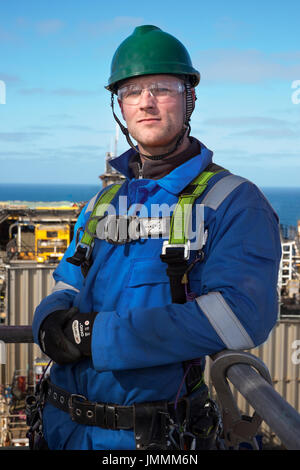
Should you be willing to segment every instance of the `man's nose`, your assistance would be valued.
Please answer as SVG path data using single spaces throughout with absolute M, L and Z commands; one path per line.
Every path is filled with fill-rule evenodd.
M 156 102 L 155 98 L 151 91 L 148 89 L 146 88 L 142 90 L 140 99 L 139 106 L 141 108 L 151 108 L 155 106 Z

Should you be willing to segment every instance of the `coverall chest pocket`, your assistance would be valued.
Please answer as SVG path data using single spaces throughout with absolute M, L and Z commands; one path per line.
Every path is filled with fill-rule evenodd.
M 166 271 L 167 266 L 159 259 L 153 258 L 146 258 L 142 259 L 136 259 L 132 260 L 126 283 L 120 301 L 119 306 L 122 308 L 133 308 L 137 307 L 146 308 L 161 306 L 171 303 L 171 299 L 169 281 Z

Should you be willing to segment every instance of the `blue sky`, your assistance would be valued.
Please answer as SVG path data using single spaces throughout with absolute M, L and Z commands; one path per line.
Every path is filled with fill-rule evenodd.
M 113 148 L 115 133 L 115 122 L 111 114 L 110 95 L 104 88 L 109 76 L 111 59 L 118 45 L 140 24 L 153 24 L 172 34 L 182 41 L 189 51 L 194 65 L 201 73 L 201 81 L 197 91 L 198 100 L 192 120 L 192 134 L 214 151 L 214 161 L 234 172 L 250 179 L 261 187 L 274 186 L 298 186 L 300 179 L 300 102 L 300 88 L 293 89 L 291 84 L 300 79 L 300 4 L 298 0 L 208 1 L 152 0 L 148 2 L 115 0 L 111 3 L 100 0 L 39 0 L 0 0 L 0 79 L 6 87 L 6 104 L 0 104 L 0 182 L 78 183 L 98 184 L 98 177 L 104 170 L 105 153 Z M 118 153 L 125 151 L 128 145 L 121 133 L 118 142 Z

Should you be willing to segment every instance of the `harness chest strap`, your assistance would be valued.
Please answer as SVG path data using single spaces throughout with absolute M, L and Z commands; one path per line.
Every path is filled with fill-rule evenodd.
M 214 166 L 218 168 L 214 171 L 204 171 L 194 179 L 190 185 L 188 185 L 180 195 L 172 217 L 171 222 L 169 241 L 169 245 L 184 244 L 188 241 L 187 236 L 186 229 L 189 225 L 190 218 L 192 213 L 192 208 L 195 201 L 205 190 L 211 178 L 218 173 L 225 171 L 223 167 Z
M 163 247 L 162 254 L 166 255 L 166 249 L 179 244 L 185 247 L 185 256 L 187 259 L 187 245 L 188 241 L 186 237 L 186 227 L 188 227 L 192 211 L 192 207 L 196 199 L 204 192 L 211 177 L 225 169 L 214 164 L 212 164 L 207 167 L 213 167 L 215 171 L 204 171 L 193 180 L 191 184 L 186 187 L 182 194 L 180 194 L 179 199 L 172 216 L 170 226 L 169 241 L 165 241 Z M 81 266 L 82 264 L 90 259 L 96 233 L 98 223 L 105 215 L 107 209 L 118 193 L 122 185 L 120 184 L 115 184 L 104 191 L 94 205 L 92 211 L 85 228 L 82 238 L 77 244 L 75 252 L 72 257 L 67 258 L 67 261 L 77 266 Z
M 162 253 L 160 257 L 163 262 L 167 263 L 167 274 L 169 278 L 172 300 L 173 303 L 178 303 L 182 304 L 187 301 L 186 292 L 186 284 L 188 283 L 187 272 L 193 265 L 189 265 L 188 262 L 190 255 L 190 241 L 188 237 L 188 230 L 190 224 L 193 206 L 196 200 L 205 190 L 211 178 L 218 173 L 225 171 L 224 168 L 214 164 L 210 164 L 207 169 L 198 175 L 184 190 L 180 195 L 171 220 L 169 238 L 163 244 Z M 202 248 L 203 245 L 198 248 Z
M 102 193 L 99 198 L 96 202 L 93 208 L 90 216 L 86 225 L 83 235 L 81 239 L 77 244 L 74 255 L 71 257 L 67 258 L 67 261 L 77 266 L 81 266 L 85 262 L 90 259 L 96 233 L 97 223 L 103 218 L 108 207 L 118 192 L 122 185 L 120 184 L 115 184 Z

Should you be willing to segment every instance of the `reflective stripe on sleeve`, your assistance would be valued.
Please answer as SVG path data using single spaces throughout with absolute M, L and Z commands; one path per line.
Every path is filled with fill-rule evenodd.
M 226 302 L 223 296 L 218 292 L 211 292 L 205 295 L 199 296 L 196 300 L 199 306 L 209 321 L 216 332 L 228 349 L 250 349 L 256 347 L 239 320 Z
M 235 175 L 229 175 L 222 178 L 209 190 L 207 194 L 201 202 L 201 203 L 210 208 L 216 210 L 220 205 L 234 189 L 235 189 L 241 184 L 248 181 L 248 180 L 239 176 Z
M 79 292 L 79 290 L 73 286 L 63 282 L 64 281 L 58 281 L 53 288 L 51 293 L 52 293 L 63 290 L 74 290 L 75 292 Z

